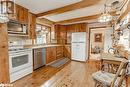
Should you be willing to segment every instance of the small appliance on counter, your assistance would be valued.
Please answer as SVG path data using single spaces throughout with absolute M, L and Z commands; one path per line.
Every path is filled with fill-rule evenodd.
M 32 53 L 32 49 L 28 49 L 22 48 L 24 47 L 19 45 L 15 46 L 9 46 L 9 66 L 10 78 L 10 82 L 13 82 L 29 74 L 33 72 L 33 64 Z

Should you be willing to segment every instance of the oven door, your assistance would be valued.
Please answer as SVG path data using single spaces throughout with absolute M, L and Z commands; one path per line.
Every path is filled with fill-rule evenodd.
M 31 51 L 26 51 L 22 52 L 12 53 L 9 58 L 9 60 L 10 66 L 9 64 L 10 69 L 10 73 L 13 73 L 28 67 L 31 66 L 32 66 L 32 51 L 30 50 Z

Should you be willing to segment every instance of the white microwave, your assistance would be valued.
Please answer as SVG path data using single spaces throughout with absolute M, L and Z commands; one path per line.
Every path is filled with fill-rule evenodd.
M 8 29 L 8 33 L 11 34 L 18 34 L 27 35 L 28 33 L 28 25 L 26 24 L 22 24 L 16 21 L 9 21 L 7 24 Z

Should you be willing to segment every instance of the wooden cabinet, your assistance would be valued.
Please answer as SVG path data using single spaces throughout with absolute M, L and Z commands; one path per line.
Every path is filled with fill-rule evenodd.
M 56 59 L 60 59 L 63 58 L 63 46 L 57 46 L 56 49 Z
M 29 29 L 28 30 L 29 34 L 29 38 L 32 39 L 36 39 L 36 30 L 35 32 L 36 28 L 36 16 L 34 14 L 30 13 L 29 14 Z
M 28 22 L 28 9 L 25 8 L 19 5 L 17 5 L 16 11 L 17 9 L 16 13 L 17 11 L 16 16 L 17 14 L 17 19 L 20 23 L 27 24 Z
M 16 4 L 15 7 L 15 15 L 10 15 L 10 19 L 18 21 L 23 24 L 28 24 L 28 13 L 29 13 L 28 9 L 25 8 L 21 6 Z
M 54 47 L 50 47 L 46 48 L 46 64 L 50 63 L 56 60 L 63 58 L 63 46 L 58 46 Z
M 19 6 L 19 12 L 18 10 L 19 15 L 16 17 L 18 17 L 18 21 L 21 23 L 26 24 L 28 23 L 28 9 L 25 8 L 21 6 Z
M 46 64 L 50 63 L 56 60 L 56 47 L 50 47 L 46 48 Z

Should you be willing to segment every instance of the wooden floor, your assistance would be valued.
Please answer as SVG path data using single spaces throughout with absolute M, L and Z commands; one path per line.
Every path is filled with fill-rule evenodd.
M 72 61 L 63 66 L 59 68 L 55 68 L 48 66 L 41 68 L 35 71 L 34 73 L 27 76 L 13 83 L 14 87 L 94 87 L 94 82 L 91 77 L 92 73 L 96 72 L 99 68 L 98 62 L 92 61 L 86 62 L 88 63 L 84 63 Z

